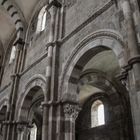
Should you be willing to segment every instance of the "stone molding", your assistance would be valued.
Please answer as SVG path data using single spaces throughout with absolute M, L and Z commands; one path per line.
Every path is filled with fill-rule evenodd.
M 24 17 L 20 15 L 24 15 L 23 14 L 19 7 L 17 7 L 17 6 L 13 1 L 5 0 L 0 0 L 0 4 L 7 12 L 13 21 L 14 22 L 17 33 L 17 37 L 16 41 L 17 40 L 21 39 L 24 40 L 24 33 L 25 35 L 24 27 L 25 29 L 24 24 L 26 23 Z

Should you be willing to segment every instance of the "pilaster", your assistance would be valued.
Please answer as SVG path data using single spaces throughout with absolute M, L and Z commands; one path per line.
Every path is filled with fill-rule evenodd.
M 135 140 L 139 140 L 140 134 L 139 135 L 140 129 L 140 120 L 138 116 L 140 116 L 140 103 L 139 99 L 140 89 L 140 55 L 138 47 L 138 43 L 136 34 L 135 29 L 134 21 L 133 17 L 133 13 L 131 5 L 130 0 L 123 0 L 119 1 L 121 2 L 120 4 L 122 7 L 123 12 L 125 20 L 125 23 L 127 31 L 127 43 L 128 47 L 127 50 L 125 50 L 127 54 L 127 64 L 123 69 L 125 70 L 121 73 L 123 74 L 119 78 L 127 82 L 127 87 L 129 91 L 130 100 L 132 116 L 133 124 L 135 139 Z

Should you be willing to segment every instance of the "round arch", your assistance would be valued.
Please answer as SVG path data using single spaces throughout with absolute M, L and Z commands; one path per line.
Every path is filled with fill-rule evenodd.
M 32 21 L 34 17 L 38 15 L 39 11 L 43 8 L 42 7 L 46 5 L 46 2 L 44 1 L 38 1 L 38 2 L 33 10 L 32 16 L 31 16 L 28 28 L 29 28 Z
M 23 14 L 18 6 L 18 9 L 17 6 L 13 1 L 5 0 L 0 0 L 0 5 L 4 7 L 4 8 L 7 12 L 11 18 L 13 22 L 15 25 L 15 26 L 17 33 L 17 38 L 16 40 L 21 42 L 22 41 L 24 40 L 25 32 L 25 24 L 26 24 Z
M 96 32 L 95 32 L 88 36 L 84 39 L 76 46 L 71 55 L 67 61 L 63 71 L 62 70 L 63 75 L 61 77 L 61 82 L 59 91 L 62 93 L 62 97 L 61 95 L 62 100 L 65 100 L 65 95 L 66 97 L 69 93 L 73 101 L 74 98 L 75 100 L 77 84 L 81 72 L 86 63 L 94 56 L 98 53 L 107 50 L 112 50 L 115 54 L 118 60 L 119 64 L 121 68 L 124 66 L 125 66 L 125 50 L 126 46 L 124 42 L 122 37 L 117 32 L 110 30 L 100 30 Z
M 89 85 L 97 88 L 106 93 L 107 96 L 110 97 L 110 102 L 111 104 L 115 104 L 116 101 L 116 104 L 119 102 L 122 108 L 119 109 L 121 109 L 120 112 L 121 112 L 126 115 L 127 115 L 129 110 L 128 109 L 128 103 L 126 95 L 125 96 L 124 91 L 126 92 L 128 91 L 123 90 L 123 93 L 121 90 L 121 93 L 118 89 L 123 87 L 120 87 L 120 85 L 118 85 L 116 80 L 114 78 L 113 81 L 107 76 L 102 72 L 95 70 L 88 70 L 84 71 L 82 75 L 80 77 L 77 88 L 78 92 L 76 93 L 79 93 L 82 86 L 87 85 Z M 116 99 L 114 102 L 114 98 Z M 124 117 L 125 119 L 125 116 Z
M 115 88 L 114 87 L 113 83 L 111 82 L 109 78 L 107 78 L 107 77 L 104 73 L 97 70 L 94 70 L 90 69 L 92 70 L 87 70 L 83 72 L 83 73 L 80 77 L 78 84 L 78 89 L 82 86 L 87 84 L 91 84 L 89 85 L 94 86 L 101 89 L 101 90 L 105 90 L 108 94 L 115 93 L 117 92 Z
M 29 80 L 25 86 L 24 85 L 24 89 L 21 96 L 19 98 L 17 102 L 16 112 L 18 115 L 17 116 L 17 120 L 19 120 L 21 112 L 22 107 L 25 99 L 30 91 L 35 88 L 36 88 L 36 87 L 41 89 L 43 93 L 44 96 L 46 92 L 45 93 L 46 89 L 46 80 L 44 76 L 39 74 L 38 74 L 36 75 L 35 75 L 31 78 Z
M 7 106 L 8 109 L 9 105 L 9 101 L 8 98 L 4 97 L 6 98 L 4 98 L 1 100 L 0 101 L 0 110 L 4 107 L 2 106 Z
M 34 20 L 36 21 L 36 26 L 37 24 L 36 16 L 37 18 L 40 11 L 46 4 L 46 2 L 44 1 L 38 1 L 38 2 L 34 8 L 30 19 L 27 31 L 27 33 L 28 39 L 29 37 L 31 33 L 30 33 L 31 31 L 31 27 L 33 23 L 31 23 L 35 21 Z

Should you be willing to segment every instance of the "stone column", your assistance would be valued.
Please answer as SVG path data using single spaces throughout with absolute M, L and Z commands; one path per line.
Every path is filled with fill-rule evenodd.
M 30 128 L 26 127 L 23 134 L 22 139 L 23 140 L 29 140 L 30 134 Z
M 57 99 L 56 97 L 57 93 L 55 92 L 57 92 L 58 80 L 57 82 L 58 77 L 57 73 L 58 69 L 56 69 L 57 61 L 55 60 L 58 60 L 58 54 L 57 56 L 58 51 L 57 50 L 58 46 L 56 45 L 58 33 L 57 32 L 58 25 L 59 25 L 57 20 L 58 16 L 58 10 L 61 5 L 60 4 L 57 0 L 50 0 L 48 5 L 46 9 L 48 10 L 51 16 L 49 38 L 49 40 L 46 45 L 47 53 L 48 51 L 46 70 L 46 94 L 44 98 L 43 109 L 43 117 L 42 136 L 42 140 L 55 140 L 56 134 L 55 118 L 56 116 L 56 108 L 54 107 L 54 103 Z
M 24 130 L 25 132 L 25 127 L 23 126 L 18 126 L 17 129 L 17 140 L 23 140 Z
M 17 139 L 16 128 L 15 119 L 16 117 L 15 110 L 18 93 L 18 89 L 20 77 L 19 72 L 20 74 L 21 61 L 23 48 L 24 44 L 23 40 L 19 39 L 15 44 L 17 49 L 16 58 L 14 63 L 13 74 L 11 76 L 11 89 L 9 101 L 9 107 L 7 113 L 7 117 L 6 121 L 10 122 L 10 123 L 6 125 L 6 135 L 5 140 L 15 140 Z
M 75 104 L 67 103 L 65 104 L 64 105 L 65 122 L 65 140 L 75 140 L 75 121 L 78 116 L 78 114 L 80 110 L 80 109 L 79 105 Z
M 43 102 L 42 105 L 43 113 L 43 117 L 42 130 L 42 140 L 48 140 L 48 105 L 47 104 Z
M 32 126 L 32 125 L 28 123 L 30 122 L 17 122 L 16 129 L 17 134 L 17 138 L 15 139 L 20 140 L 30 140 L 28 138 L 30 137 L 30 133 Z
M 140 55 L 139 53 L 137 39 L 135 29 L 133 16 L 133 12 L 131 7 L 130 2 L 129 0 L 121 0 L 120 6 L 121 5 L 122 6 L 125 22 L 127 34 L 127 41 L 128 47 L 126 51 L 127 53 L 127 58 L 128 64 L 125 68 L 124 66 L 125 72 L 124 71 L 125 78 L 129 79 L 128 80 L 128 85 L 130 100 L 132 116 L 134 132 L 135 140 L 140 140 L 140 103 L 139 97 L 140 95 Z

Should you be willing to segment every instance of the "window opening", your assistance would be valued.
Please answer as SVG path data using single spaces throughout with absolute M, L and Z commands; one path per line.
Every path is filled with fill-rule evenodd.
M 17 47 L 13 46 L 11 52 L 9 63 L 10 64 L 12 64 L 14 62 L 16 55 L 16 48 Z
M 106 124 L 105 123 L 104 110 L 104 106 L 102 102 L 103 101 L 98 100 L 94 102 L 91 108 L 91 127 L 95 127 L 98 126 Z
M 37 134 L 37 127 L 35 123 L 33 123 L 33 126 L 30 131 L 30 140 L 36 140 Z

